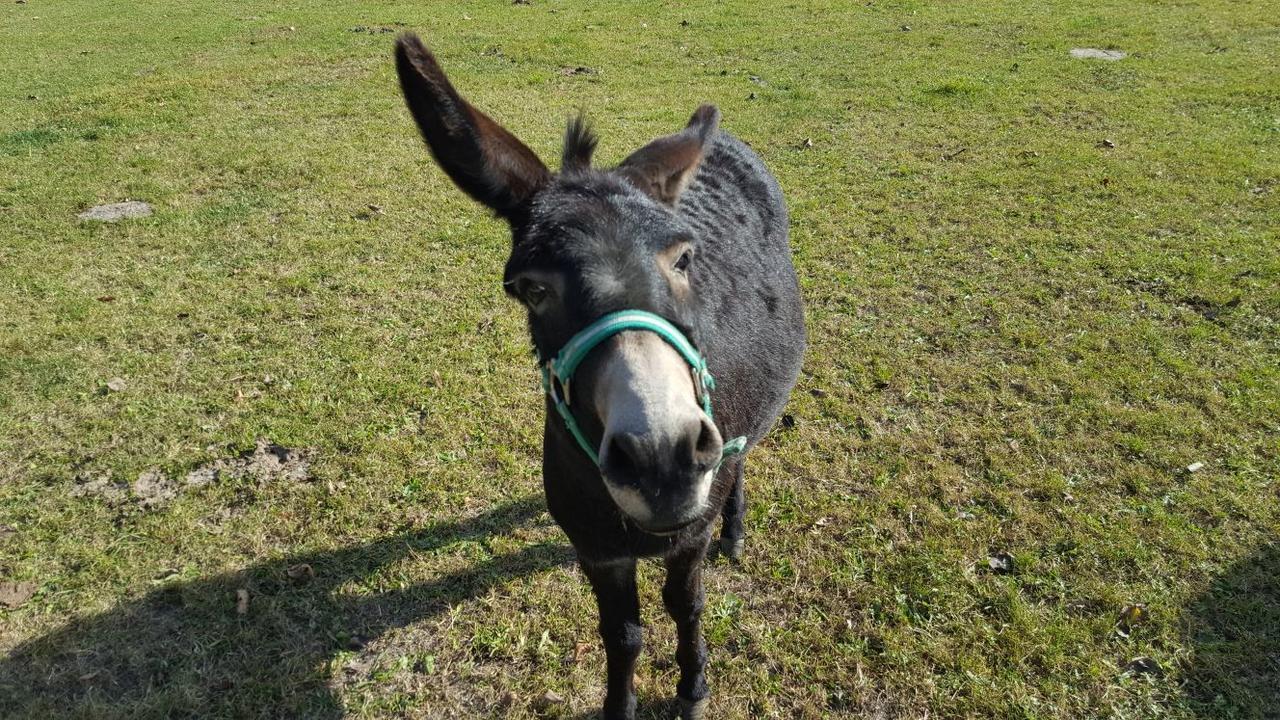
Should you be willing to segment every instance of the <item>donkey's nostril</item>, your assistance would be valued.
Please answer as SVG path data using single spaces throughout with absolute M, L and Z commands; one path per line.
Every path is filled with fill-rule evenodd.
M 699 430 L 699 434 L 696 446 L 696 451 L 700 454 L 705 453 L 710 451 L 712 445 L 715 441 L 713 429 L 710 427 L 710 423 L 703 421 L 700 425 Z
M 697 439 L 694 445 L 694 463 L 701 465 L 714 466 L 720 459 L 723 447 L 723 442 L 718 430 L 708 418 L 702 417 L 697 429 Z
M 639 480 L 643 447 L 639 437 L 631 433 L 618 433 L 611 436 L 605 444 L 605 449 L 601 456 L 601 470 L 614 482 L 622 484 L 631 484 Z

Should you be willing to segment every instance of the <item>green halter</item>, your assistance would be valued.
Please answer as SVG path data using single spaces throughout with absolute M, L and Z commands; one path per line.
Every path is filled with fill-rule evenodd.
M 570 409 L 571 383 L 574 373 L 582 362 L 595 347 L 613 335 L 628 330 L 643 330 L 655 333 L 678 352 L 691 368 L 696 395 L 708 417 L 712 417 L 710 392 L 716 386 L 707 366 L 706 360 L 676 327 L 659 315 L 639 310 L 623 310 L 603 316 L 572 337 L 555 357 L 545 362 L 541 368 L 544 390 L 553 402 L 566 427 L 584 452 L 599 466 L 598 452 L 587 440 Z M 741 436 L 725 442 L 720 463 L 730 456 L 744 451 L 747 437 Z

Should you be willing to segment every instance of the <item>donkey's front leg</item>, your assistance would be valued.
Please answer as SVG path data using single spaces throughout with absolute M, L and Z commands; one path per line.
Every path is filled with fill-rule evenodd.
M 744 481 L 745 458 L 740 456 L 733 461 L 733 466 L 729 469 L 734 479 L 732 488 L 722 511 L 723 522 L 719 544 L 721 553 L 730 560 L 737 561 L 741 559 L 744 548 L 744 531 L 743 527 L 746 508 Z
M 643 643 L 636 583 L 636 564 L 633 558 L 595 564 L 583 561 L 581 565 L 591 584 L 597 600 L 600 621 L 599 628 L 607 656 L 607 685 L 603 716 L 605 720 L 633 720 L 635 713 L 636 700 L 633 683 L 635 665 Z
M 706 645 L 702 635 L 701 619 L 704 603 L 701 569 L 707 546 L 705 541 L 668 557 L 666 561 L 667 575 L 663 590 L 664 605 L 677 626 L 678 642 L 676 655 L 680 673 L 677 690 L 682 720 L 701 720 L 705 713 L 709 691 L 704 672 L 707 656 Z

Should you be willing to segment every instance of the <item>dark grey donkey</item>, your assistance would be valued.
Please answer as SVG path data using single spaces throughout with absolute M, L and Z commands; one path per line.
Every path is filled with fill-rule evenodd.
M 542 473 L 549 511 L 571 540 L 596 596 L 608 664 L 605 718 L 633 718 L 636 704 L 632 677 L 643 640 L 635 577 L 637 557 L 662 555 L 668 572 L 661 596 L 678 629 L 679 699 L 683 719 L 702 718 L 709 694 L 704 672 L 707 654 L 700 623 L 704 600 L 700 569 L 717 515 L 723 517 L 720 550 L 735 560 L 743 553 L 744 454 L 767 433 L 795 385 L 805 344 L 801 301 L 788 243 L 788 218 L 779 185 L 747 145 L 718 129 L 719 112 L 704 104 L 680 133 L 655 140 L 607 171 L 590 166 L 596 139 L 580 118 L 569 123 L 559 174 L 552 172 L 516 137 L 462 99 L 420 39 L 407 34 L 397 42 L 396 61 L 403 94 L 434 158 L 459 187 L 509 223 L 514 241 L 503 279 L 506 291 L 525 306 L 547 394 Z

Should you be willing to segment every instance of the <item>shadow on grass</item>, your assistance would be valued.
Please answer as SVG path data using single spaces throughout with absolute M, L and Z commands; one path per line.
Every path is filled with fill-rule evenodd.
M 503 532 L 534 518 L 543 511 L 542 498 L 529 498 L 500 506 L 474 518 L 444 523 L 337 551 L 302 554 L 253 566 L 242 571 L 163 587 L 99 615 L 77 620 L 56 631 L 18 646 L 0 665 L 0 714 L 7 718 L 131 717 L 338 718 L 343 711 L 328 685 L 335 655 L 361 646 L 387 630 L 427 618 L 507 581 L 570 563 L 574 557 L 566 545 L 542 544 L 491 559 L 423 584 L 382 592 L 359 589 L 361 581 L 408 556 Z M 304 563 L 314 568 L 314 578 L 302 583 L 289 578 L 287 568 Z M 235 613 L 235 592 L 248 587 L 252 599 L 249 613 Z
M 1272 542 L 1262 546 L 1216 580 L 1208 591 L 1188 607 L 1188 636 L 1194 655 L 1187 676 L 1185 691 L 1198 717 L 1208 718 L 1280 718 L 1280 544 Z

